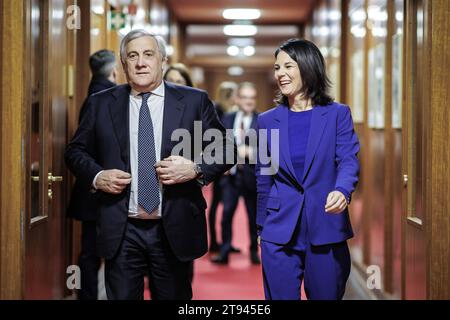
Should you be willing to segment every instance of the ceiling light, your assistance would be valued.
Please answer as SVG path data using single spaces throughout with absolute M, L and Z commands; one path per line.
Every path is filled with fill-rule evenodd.
M 355 37 L 360 38 L 364 38 L 366 35 L 366 29 L 363 27 L 361 27 L 357 25 L 351 28 L 351 32 Z
M 376 21 L 387 21 L 388 19 L 388 15 L 385 9 L 383 9 L 375 5 L 368 7 L 368 15 L 371 20 Z
M 243 68 L 239 66 L 230 66 L 227 71 L 229 76 L 241 76 L 244 72 Z
M 260 10 L 256 9 L 243 9 L 239 8 L 241 9 L 225 9 L 223 12 L 223 16 L 225 19 L 234 20 L 251 20 L 258 19 L 261 15 L 261 14 Z
M 223 31 L 225 35 L 232 36 L 254 36 L 257 32 L 257 27 L 253 25 L 227 25 L 223 27 Z
M 238 55 L 240 50 L 239 49 L 237 46 L 229 46 L 227 49 L 227 54 L 231 56 L 236 56 Z
M 332 21 L 339 21 L 341 19 L 341 15 L 340 11 L 336 10 L 333 10 L 328 13 L 328 18 Z
M 361 9 L 359 9 L 355 11 L 351 14 L 351 17 L 352 21 L 358 22 L 362 22 L 362 21 L 366 20 L 367 16 L 365 11 Z
M 247 56 L 253 56 L 255 53 L 255 48 L 252 46 L 246 46 L 243 50 L 244 55 Z
M 104 9 L 103 4 L 101 4 L 95 3 L 97 4 L 93 4 L 91 7 L 92 12 L 98 15 L 103 15 L 104 13 Z

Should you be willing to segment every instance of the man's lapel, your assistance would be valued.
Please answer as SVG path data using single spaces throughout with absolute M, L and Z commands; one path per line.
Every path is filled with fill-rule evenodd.
M 171 137 L 172 133 L 175 129 L 180 128 L 180 124 L 183 114 L 185 106 L 181 101 L 183 96 L 175 87 L 171 85 L 164 81 L 165 85 L 164 110 L 163 119 L 163 125 L 161 145 L 161 160 L 171 155 L 172 144 Z
M 127 83 L 126 85 L 117 86 L 115 90 L 111 92 L 115 99 L 116 100 L 109 103 L 109 108 L 111 116 L 114 129 L 120 146 L 121 154 L 122 159 L 126 165 L 128 170 L 130 165 L 129 144 L 129 113 L 130 87 Z

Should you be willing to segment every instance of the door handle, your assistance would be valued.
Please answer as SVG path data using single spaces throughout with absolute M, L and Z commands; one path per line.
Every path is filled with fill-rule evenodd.
M 48 197 L 51 201 L 53 199 L 53 195 L 52 184 L 54 182 L 61 182 L 63 181 L 63 177 L 61 176 L 53 176 L 51 172 L 49 172 L 48 175 L 48 187 L 49 185 L 48 192 Z
M 48 173 L 48 181 L 50 185 L 53 182 L 61 182 L 63 181 L 63 177 L 61 176 L 53 176 L 52 173 Z M 38 176 L 31 176 L 31 180 L 34 182 L 36 182 L 40 181 L 40 177 Z
M 51 172 L 49 172 L 48 175 L 48 181 L 50 185 L 53 182 L 61 182 L 63 181 L 63 177 L 61 176 L 53 176 Z
M 408 176 L 409 175 L 405 174 L 403 176 L 403 186 L 406 187 L 407 187 L 408 181 Z

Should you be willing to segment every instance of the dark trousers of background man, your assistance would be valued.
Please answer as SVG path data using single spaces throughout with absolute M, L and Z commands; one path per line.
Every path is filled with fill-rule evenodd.
M 220 182 L 222 178 L 221 178 L 213 183 L 212 198 L 211 203 L 209 208 L 208 221 L 209 226 L 210 244 L 209 249 L 213 252 L 219 250 L 219 245 L 217 241 L 216 226 L 216 215 L 218 206 L 222 200 L 222 186 Z
M 101 260 L 97 254 L 96 247 L 96 220 L 91 221 L 83 221 L 82 224 L 81 250 L 78 263 L 80 268 L 81 276 L 81 287 L 78 293 L 78 299 L 83 300 L 97 300 L 98 294 L 98 272 L 101 264 Z
M 254 172 L 254 169 L 247 165 L 238 165 L 236 172 L 236 174 L 224 176 L 222 179 L 222 195 L 223 203 L 222 232 L 222 244 L 220 252 L 221 257 L 227 259 L 231 250 L 232 242 L 232 221 L 241 195 L 244 199 L 248 217 L 250 241 L 250 253 L 256 255 L 258 249 L 257 240 L 256 217 L 256 184 Z

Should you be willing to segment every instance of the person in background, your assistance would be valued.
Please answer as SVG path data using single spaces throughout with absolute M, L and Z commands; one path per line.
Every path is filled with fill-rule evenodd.
M 265 294 L 266 299 L 276 299 L 297 300 L 301 298 L 300 290 L 303 279 L 307 299 L 312 300 L 337 300 L 342 299 L 350 272 L 351 262 L 347 240 L 353 237 L 348 208 L 352 194 L 358 182 L 359 166 L 357 155 L 360 149 L 359 141 L 355 131 L 349 107 L 333 101 L 329 94 L 330 82 L 326 74 L 324 58 L 315 44 L 307 40 L 291 39 L 281 45 L 275 52 L 274 76 L 279 88 L 279 93 L 275 101 L 278 106 L 258 115 L 258 129 L 267 131 L 267 145 L 259 145 L 259 152 L 272 150 L 272 145 L 278 143 L 279 153 L 270 155 L 272 160 L 279 165 L 273 173 L 269 164 L 262 163 L 259 157 L 256 166 L 257 188 L 257 225 L 259 230 Z M 278 130 L 279 139 L 274 138 L 272 132 Z
M 103 49 L 96 52 L 90 56 L 89 63 L 90 68 L 92 76 L 88 89 L 88 96 L 101 91 L 112 87 L 116 85 L 117 73 L 117 64 L 115 54 L 114 52 L 106 49 Z M 81 122 L 81 119 L 85 113 L 86 109 L 86 103 L 83 103 L 79 116 L 79 122 Z
M 237 112 L 239 108 L 236 103 L 237 96 L 237 90 L 238 86 L 235 82 L 229 81 L 225 81 L 220 83 L 219 87 L 217 88 L 216 95 L 215 105 L 216 105 L 217 112 L 220 118 L 226 113 Z
M 171 65 L 170 65 L 165 72 L 164 76 L 164 80 L 168 81 L 169 82 L 177 84 L 191 87 L 195 87 L 193 83 L 191 75 L 189 70 L 184 64 L 180 63 L 176 63 Z
M 98 272 L 101 264 L 101 260 L 96 251 L 96 231 L 97 205 L 96 201 L 88 188 L 83 187 L 79 180 L 76 180 L 71 195 L 67 212 L 67 216 L 82 222 L 81 249 L 78 264 L 80 268 L 81 276 L 81 288 L 78 292 L 78 299 L 83 300 L 96 300 L 98 297 Z M 109 50 L 104 49 L 96 52 L 90 56 L 89 64 L 92 75 L 88 90 L 88 96 L 98 92 L 115 86 L 116 76 L 116 60 L 114 52 Z M 80 111 L 79 118 L 80 123 L 86 112 L 86 99 Z
M 220 248 L 220 245 L 217 240 L 216 225 L 216 217 L 217 209 L 222 199 L 222 191 L 221 182 L 222 178 L 213 183 L 212 198 L 208 213 L 209 235 L 210 242 L 209 249 L 211 253 L 219 252 Z M 220 120 L 222 120 L 224 114 L 231 112 L 236 103 L 237 84 L 230 81 L 225 81 L 220 84 L 217 90 L 215 105 L 216 111 Z M 240 252 L 240 250 L 232 247 L 230 252 Z
M 256 145 L 252 145 L 248 138 L 248 134 L 249 130 L 257 130 L 257 124 L 256 102 L 257 92 L 256 87 L 251 82 L 243 82 L 238 86 L 237 93 L 237 99 L 239 111 L 224 115 L 222 119 L 225 128 L 233 130 L 238 152 L 238 164 L 230 170 L 230 174 L 224 176 L 221 181 L 223 193 L 222 199 L 224 207 L 222 221 L 222 244 L 220 250 L 220 254 L 211 258 L 212 263 L 224 264 L 228 264 L 228 257 L 232 250 L 232 222 L 238 203 L 240 196 L 244 198 L 248 219 L 250 243 L 250 260 L 252 264 L 260 264 L 258 252 L 256 221 L 256 196 L 255 159 Z

